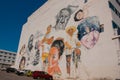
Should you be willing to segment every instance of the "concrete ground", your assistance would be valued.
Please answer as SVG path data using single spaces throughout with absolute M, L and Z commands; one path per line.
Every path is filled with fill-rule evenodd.
M 35 80 L 31 77 L 23 76 L 19 76 L 13 73 L 8 73 L 5 71 L 0 71 L 0 80 Z

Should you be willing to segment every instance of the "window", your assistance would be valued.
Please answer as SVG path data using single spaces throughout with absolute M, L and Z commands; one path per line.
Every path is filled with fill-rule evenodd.
M 120 7 L 120 0 L 116 0 L 116 1 Z
M 114 34 L 115 38 L 114 36 L 113 41 L 114 39 L 118 39 L 119 45 L 118 43 L 120 49 L 120 27 L 113 21 L 112 20 L 112 25 L 114 30 Z
M 10 60 L 7 61 L 10 62 Z
M 7 60 L 4 59 L 3 61 L 5 62 Z
M 4 53 L 7 54 L 7 52 Z
M 120 19 L 120 12 L 115 8 L 113 4 L 109 1 L 108 4 L 109 2 L 109 7 L 111 8 L 114 13 L 115 11 L 115 13 Z M 119 0 L 119 1 L 120 1 L 120 0 Z
M 3 53 L 2 50 L 0 53 Z
M 112 23 L 113 29 L 116 29 L 116 35 L 120 35 L 120 28 L 113 20 Z
M 16 54 L 13 54 L 13 56 L 16 56 Z
M 111 2 L 109 0 L 109 6 L 114 12 L 115 8 Z
M 13 59 L 15 59 L 14 56 Z

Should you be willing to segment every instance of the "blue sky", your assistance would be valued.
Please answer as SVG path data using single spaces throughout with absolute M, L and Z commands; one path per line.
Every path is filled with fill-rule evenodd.
M 25 24 L 27 20 L 28 17 L 36 10 L 48 0 L 0 0 L 0 49 L 5 50 L 11 51 L 13 52 L 17 52 L 19 42 L 21 31 L 23 24 Z

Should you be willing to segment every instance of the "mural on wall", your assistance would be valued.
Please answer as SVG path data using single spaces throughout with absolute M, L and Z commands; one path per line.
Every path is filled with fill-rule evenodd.
M 80 61 L 81 52 L 79 48 L 76 48 L 73 52 L 72 57 L 74 58 L 72 60 L 74 64 L 76 69 L 78 69 L 79 64 L 78 66 L 78 64 Z
M 64 8 L 60 10 L 56 17 L 57 21 L 56 19 L 55 29 L 58 30 L 65 30 L 65 28 L 72 14 L 75 10 L 75 8 L 76 10 L 78 6 L 74 6 L 70 5 L 66 8 Z
M 89 17 L 80 22 L 80 23 L 77 28 L 78 30 L 78 37 L 81 42 L 82 46 L 83 45 L 88 49 L 90 49 L 94 47 L 94 46 L 97 42 L 99 38 L 99 32 L 100 34 L 99 30 L 100 32 L 100 27 L 98 26 L 100 26 L 99 22 L 98 17 L 94 16 L 93 17 Z
M 51 75 L 56 74 L 60 75 L 61 73 L 60 66 L 59 68 L 59 63 L 58 63 L 60 58 L 63 53 L 64 49 L 64 43 L 62 39 L 57 39 L 56 41 L 55 39 L 51 46 L 49 53 L 48 60 L 48 73 Z
M 28 65 L 31 63 L 31 61 L 30 63 L 32 53 L 33 47 L 34 36 L 35 35 L 31 34 L 28 40 L 28 42 L 26 50 L 27 55 L 26 60 L 27 60 L 26 63 Z
M 22 70 L 25 68 L 26 60 L 26 59 L 23 55 L 22 57 L 19 64 L 19 69 Z
M 40 43 L 39 45 L 40 41 L 39 40 L 35 42 L 35 54 L 34 59 L 32 63 L 34 66 L 38 64 L 40 59 L 40 51 L 39 47 Z
M 65 45 L 66 47 L 66 54 L 65 52 L 66 56 L 66 65 L 67 73 L 70 75 L 71 70 L 70 72 L 71 68 L 70 70 L 71 64 L 71 60 L 73 53 L 73 51 L 79 48 L 80 47 L 80 43 L 77 38 L 78 37 L 76 37 L 73 35 L 76 30 L 76 27 L 74 26 L 70 26 L 66 28 L 66 33 L 67 33 Z M 74 58 L 75 58 L 75 57 L 74 56 Z
M 21 46 L 23 47 L 21 48 L 19 53 L 22 57 L 25 53 L 25 51 L 26 45 L 25 44 Z
M 84 18 L 84 14 L 83 10 L 79 9 L 81 10 L 79 10 L 75 13 L 74 20 L 76 21 L 80 21 L 77 27 L 78 31 L 78 38 L 80 41 L 82 45 L 83 45 L 88 49 L 90 49 L 94 47 L 94 46 L 97 42 L 99 38 L 99 33 L 104 31 L 103 23 L 101 26 L 100 23 L 100 22 L 97 16 L 88 17 Z
M 31 53 L 32 47 L 33 49 L 33 44 L 34 36 L 32 33 L 29 38 L 28 45 L 28 49 Z
M 41 65 L 43 65 L 43 69 L 41 70 L 46 71 L 47 71 L 48 62 L 48 58 L 50 47 L 54 39 L 54 36 L 49 35 L 51 34 L 51 31 L 52 25 L 48 25 L 46 29 L 46 32 L 42 39 L 42 45 L 41 43 L 42 49 L 42 57 L 41 55 L 42 60 L 41 58 L 43 64 Z
M 95 44 L 98 42 L 100 35 L 101 32 L 104 32 L 104 24 L 100 24 L 100 22 L 98 16 L 94 16 L 86 17 L 84 15 L 84 11 L 81 9 L 78 10 L 78 6 L 67 5 L 69 6 L 66 8 L 62 8 L 59 12 L 56 18 L 55 26 L 54 27 L 49 23 L 47 23 L 51 25 L 46 26 L 46 32 L 36 32 L 36 34 L 31 34 L 28 40 L 28 44 L 26 48 L 24 44 L 21 49 L 19 54 L 23 56 L 26 52 L 27 54 L 27 56 L 26 57 L 22 56 L 19 66 L 20 69 L 23 69 L 25 65 L 26 62 L 28 64 L 26 65 L 31 65 L 35 66 L 39 64 L 41 65 L 42 69 L 40 68 L 42 71 L 45 71 L 54 76 L 55 75 L 62 76 L 62 68 L 60 67 L 61 63 L 60 65 L 61 58 L 65 58 L 64 60 L 65 70 L 67 75 L 69 75 L 66 77 L 69 77 L 73 74 L 71 73 L 76 73 L 77 77 L 80 72 L 81 56 L 82 52 L 81 51 L 81 46 L 83 46 L 89 50 L 89 49 L 94 48 Z M 69 26 L 67 25 L 70 18 L 73 18 L 73 23 L 76 22 L 78 22 L 77 26 L 75 25 L 74 24 Z M 62 33 L 65 37 L 58 36 L 54 35 L 58 33 L 57 30 L 62 30 L 65 34 Z M 87 1 L 88 0 L 84 0 L 86 4 Z M 73 14 L 74 12 L 74 16 Z M 77 10 L 79 11 L 76 11 Z M 74 17 L 71 17 L 72 16 Z M 73 70 L 75 71 L 72 71 Z
M 43 42 L 42 38 L 44 35 L 41 31 L 37 31 L 35 35 L 34 34 L 35 38 L 35 46 L 34 47 L 35 55 L 32 56 L 34 57 L 32 61 L 34 61 L 31 63 L 35 66 L 38 65 L 41 60 L 41 56 L 43 49 L 42 51 L 43 47 Z

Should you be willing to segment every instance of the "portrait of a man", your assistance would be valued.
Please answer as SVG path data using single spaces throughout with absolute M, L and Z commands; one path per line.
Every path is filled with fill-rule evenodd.
M 77 8 L 79 6 L 74 6 L 70 5 L 66 8 L 64 8 L 60 10 L 56 17 L 56 21 L 55 28 L 57 30 L 65 30 L 65 28 L 72 14 Z

